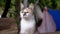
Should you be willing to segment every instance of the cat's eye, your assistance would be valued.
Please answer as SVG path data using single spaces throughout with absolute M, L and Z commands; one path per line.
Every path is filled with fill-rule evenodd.
M 23 11 L 22 12 L 23 14 Z
M 23 14 L 23 11 L 22 12 Z
M 25 12 L 28 13 L 30 12 Z
M 20 12 L 23 13 L 23 10 Z

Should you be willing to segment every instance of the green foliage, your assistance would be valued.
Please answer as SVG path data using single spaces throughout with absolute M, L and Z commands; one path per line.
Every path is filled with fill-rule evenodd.
M 16 4 L 16 0 L 12 0 L 11 3 L 10 12 L 9 10 L 10 14 L 10 17 L 16 18 L 19 14 L 19 12 L 16 7 L 17 3 Z
M 52 1 L 51 3 L 52 0 L 39 0 L 40 1 L 39 4 L 42 9 L 46 4 L 49 8 L 53 8 L 52 5 Z M 54 1 L 57 6 L 57 8 L 55 9 L 60 9 L 60 0 L 53 0 Z M 0 7 L 4 7 L 5 5 L 5 0 L 0 0 Z M 31 2 L 34 3 L 38 0 L 29 0 L 28 0 L 28 6 Z M 15 4 L 15 0 L 11 0 L 11 6 L 15 6 L 16 2 Z M 22 3 L 24 0 L 21 0 Z
M 51 4 L 52 4 L 51 0 L 46 0 L 45 2 L 47 6 L 51 8 L 52 7 Z
M 46 5 L 48 8 L 52 8 L 52 4 L 51 0 L 40 0 L 39 4 L 42 10 Z
M 55 7 L 54 5 L 53 7 L 52 5 L 53 4 L 57 5 L 56 6 L 56 7 L 57 8 L 55 9 L 60 9 L 60 0 L 39 0 L 39 5 L 41 8 L 42 9 L 45 7 L 43 6 L 47 6 L 49 8 L 54 9 L 52 8 Z M 16 14 L 20 14 L 19 13 L 16 9 L 15 4 L 16 6 L 16 2 L 15 1 L 17 0 L 11 0 L 11 4 L 10 9 L 11 9 L 9 13 L 12 14 L 9 16 L 14 17 L 16 17 Z M 0 7 L 4 7 L 5 9 L 4 5 L 5 7 L 5 0 L 0 0 Z M 37 0 L 28 0 L 28 6 L 30 3 L 34 3 L 35 4 Z M 24 0 L 21 0 L 22 4 Z M 52 1 L 53 1 L 53 2 L 52 3 Z M 54 3 L 54 2 L 55 2 L 55 3 Z
M 57 9 L 60 9 L 60 0 L 56 0 L 57 5 Z
M 0 7 L 4 7 L 5 5 L 5 0 L 0 0 Z

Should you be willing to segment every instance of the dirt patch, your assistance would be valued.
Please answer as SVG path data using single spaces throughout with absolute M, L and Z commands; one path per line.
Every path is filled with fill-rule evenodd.
M 18 34 L 18 30 L 16 22 L 16 20 L 12 18 L 1 18 L 0 21 L 0 34 Z

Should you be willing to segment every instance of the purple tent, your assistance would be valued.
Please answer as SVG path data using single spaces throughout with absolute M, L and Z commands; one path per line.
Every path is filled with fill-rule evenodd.
M 48 11 L 50 14 L 50 16 L 51 14 L 56 24 L 56 30 L 59 31 L 60 31 L 60 10 L 58 10 L 48 9 Z

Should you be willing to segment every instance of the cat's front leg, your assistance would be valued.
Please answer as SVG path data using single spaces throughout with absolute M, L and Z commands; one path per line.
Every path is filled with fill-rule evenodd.
M 21 33 L 20 31 L 20 34 L 28 34 L 26 33 Z

